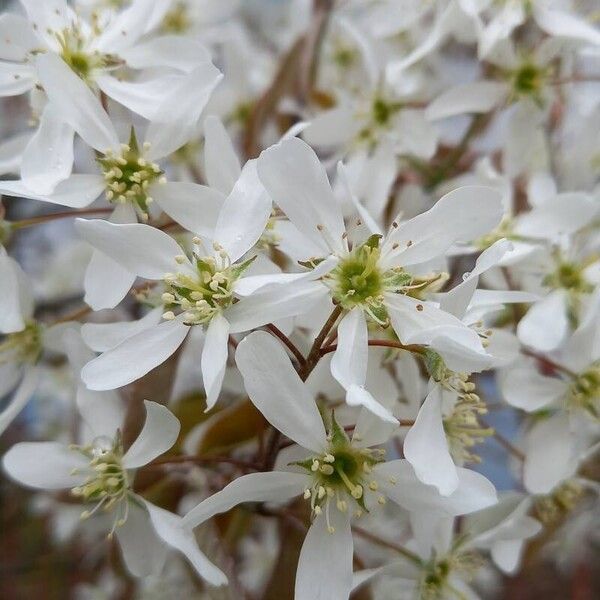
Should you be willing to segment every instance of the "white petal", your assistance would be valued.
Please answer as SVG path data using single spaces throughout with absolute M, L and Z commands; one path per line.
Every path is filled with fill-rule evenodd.
M 395 263 L 406 265 L 424 263 L 443 254 L 453 244 L 458 241 L 471 241 L 485 234 L 498 225 L 503 215 L 502 195 L 495 189 L 482 186 L 463 186 L 452 191 L 442 197 L 429 211 L 425 212 L 393 229 L 386 239 L 382 249 L 382 257 L 391 265 Z
M 159 537 L 171 547 L 182 552 L 192 565 L 200 577 L 216 587 L 227 584 L 227 578 L 222 571 L 215 566 L 199 549 L 193 533 L 190 529 L 183 527 L 182 518 L 154 505 L 149 502 L 142 500 L 148 511 L 151 523 Z
M 509 574 L 515 572 L 519 564 L 522 549 L 524 542 L 521 540 L 504 540 L 498 542 L 491 547 L 491 555 L 494 562 L 503 572 Z
M 32 134 L 29 130 L 23 133 L 19 133 L 0 142 L 0 175 L 18 173 L 23 152 L 30 139 Z
M 385 302 L 393 327 L 401 342 L 410 343 L 414 335 L 440 327 L 466 328 L 458 318 L 436 307 L 433 303 L 419 300 L 411 297 L 399 294 L 385 293 Z
M 597 216 L 600 210 L 597 203 L 589 194 L 575 192 L 561 194 L 546 200 L 542 206 L 535 207 L 535 209 L 519 217 L 515 227 L 515 233 L 527 237 L 539 238 L 553 240 L 565 235 L 572 234 L 592 222 Z
M 157 109 L 162 103 L 173 86 L 180 84 L 183 76 L 175 74 L 171 74 L 141 81 L 122 81 L 110 75 L 103 75 L 96 77 L 96 84 L 107 96 L 145 119 L 152 120 L 156 113 Z
M 69 177 L 69 178 L 59 183 L 51 194 L 43 195 L 34 192 L 27 187 L 20 181 L 0 181 L 0 193 L 12 196 L 25 197 L 55 204 L 67 206 L 73 208 L 82 208 L 87 206 L 93 202 L 105 190 L 105 184 L 101 175 L 76 174 Z
M 548 294 L 545 298 L 531 306 L 526 314 L 518 324 L 517 333 L 520 341 L 524 344 L 546 352 L 556 349 L 564 340 L 570 328 L 567 313 L 567 303 L 566 290 L 557 290 Z
M 227 362 L 228 352 L 229 322 L 220 314 L 216 314 L 211 320 L 207 329 L 201 359 L 201 367 L 206 396 L 207 411 L 211 410 L 214 406 L 220 393 Z
M 102 107 L 99 101 L 85 84 L 58 56 L 52 53 L 43 53 L 36 58 L 36 63 L 39 79 L 59 115 L 91 146 L 100 152 L 104 152 L 108 149 L 117 149 L 119 145 L 119 139 L 109 117 Z
M 183 250 L 176 241 L 167 234 L 153 227 L 143 224 L 116 224 L 103 220 L 94 220 L 76 219 L 75 226 L 80 235 L 95 248 L 107 255 L 129 271 L 147 279 L 161 280 L 166 273 L 173 271 L 176 266 L 175 257 L 183 254 Z
M 81 375 L 82 379 L 88 388 L 94 390 L 107 390 L 119 388 L 138 379 L 163 362 L 175 352 L 187 335 L 189 328 L 177 320 L 162 323 L 156 327 L 137 334 L 88 363 L 82 370 Z
M 356 119 L 352 110 L 349 107 L 343 106 L 329 110 L 323 111 L 310 121 L 309 125 L 303 132 L 303 137 L 307 143 L 318 148 L 329 149 L 334 149 L 350 141 L 360 128 L 360 121 Z
M 23 485 L 34 488 L 53 490 L 75 487 L 84 481 L 85 475 L 71 475 L 73 468 L 87 468 L 89 461 L 84 456 L 74 451 L 69 450 L 67 446 L 56 442 L 24 442 L 13 445 L 3 458 L 3 467 L 8 475 Z
M 128 293 L 136 279 L 136 275 L 127 270 L 118 263 L 98 250 L 94 250 L 85 273 L 84 282 L 85 295 L 84 300 L 94 311 L 113 308 L 119 304 Z
M 231 333 L 237 333 L 255 328 L 282 319 L 307 313 L 327 295 L 327 289 L 319 282 L 307 282 L 302 281 L 290 285 L 272 286 L 242 299 L 224 312 L 231 326 Z
M 243 171 L 221 209 L 214 232 L 214 240 L 224 248 L 232 262 L 236 261 L 255 245 L 263 233 L 272 209 L 272 202 L 258 178 L 256 170 L 256 161 L 248 161 L 244 167 Z
M 32 396 L 36 389 L 39 381 L 39 374 L 37 370 L 32 368 L 27 370 L 23 379 L 16 390 L 14 392 L 12 397 L 8 403 L 0 413 L 0 436 L 22 410 Z
M 507 85 L 491 81 L 480 81 L 459 85 L 450 88 L 433 101 L 427 108 L 425 113 L 426 119 L 435 120 L 468 113 L 486 113 L 502 102 L 507 96 L 509 91 Z
M 300 553 L 295 585 L 295 600 L 348 600 L 352 589 L 353 557 L 353 541 L 350 524 L 350 514 L 332 510 L 330 514 L 330 521 L 336 532 L 330 534 L 323 515 L 314 520 L 307 534 Z
M 111 391 L 106 391 L 98 392 L 89 390 L 82 384 L 78 385 L 76 400 L 78 409 L 83 419 L 95 436 L 108 436 L 112 438 L 118 429 L 122 429 L 125 421 L 126 412 L 124 404 L 118 393 Z
M 304 142 L 297 138 L 290 138 L 264 151 L 258 159 L 258 171 L 260 179 L 271 197 L 282 209 L 296 227 L 325 252 L 329 254 L 329 249 L 342 253 L 346 248 L 342 236 L 345 231 L 341 210 L 331 189 L 325 169 L 312 149 Z
M 541 29 L 551 36 L 568 38 L 595 45 L 600 47 L 600 31 L 591 24 L 582 19 L 567 12 L 550 8 L 544 7 L 541 3 L 537 3 L 534 10 L 534 14 L 536 22 Z
M 134 45 L 138 39 L 156 25 L 156 10 L 154 5 L 163 3 L 158 3 L 154 0 L 135 0 L 126 8 L 118 12 L 116 16 L 95 42 L 95 48 L 102 52 L 115 54 Z M 159 10 L 164 15 L 165 7 Z
M 440 387 L 436 384 L 426 398 L 419 412 L 414 425 L 410 429 L 405 439 L 403 448 L 405 457 L 412 465 L 418 478 L 424 483 L 435 486 L 443 496 L 448 496 L 457 489 L 459 482 L 455 465 L 450 454 L 442 419 L 442 397 Z
M 310 479 L 305 475 L 295 473 L 272 471 L 250 474 L 239 477 L 220 491 L 203 501 L 191 510 L 184 516 L 183 521 L 186 527 L 195 527 L 216 515 L 227 511 L 241 503 L 248 502 L 284 502 L 294 497 L 301 495 Z
M 516 365 L 502 372 L 499 381 L 501 391 L 504 398 L 510 405 L 530 412 L 534 412 L 557 401 L 567 393 L 568 385 L 565 381 L 557 378 L 543 376 L 536 371 L 535 365 L 529 361 Z
M 215 66 L 208 62 L 201 65 L 185 76 L 179 84 L 175 86 L 157 109 L 146 133 L 146 140 L 151 146 L 147 155 L 153 160 L 167 156 L 185 144 L 193 136 L 202 112 L 212 93 L 222 76 Z
M 141 319 L 134 321 L 125 321 L 109 323 L 87 323 L 81 326 L 81 334 L 86 344 L 93 350 L 97 352 L 103 352 L 113 348 L 134 335 L 159 324 L 162 314 L 162 307 L 158 307 L 150 311 Z
M 413 154 L 418 157 L 427 160 L 431 159 L 435 153 L 437 147 L 438 137 L 437 127 L 432 123 L 425 119 L 424 111 L 404 108 L 396 118 L 397 139 L 394 142 L 396 152 Z
M 500 260 L 512 249 L 512 244 L 506 240 L 500 240 L 481 253 L 477 260 L 474 268 L 470 273 L 463 275 L 463 281 L 441 297 L 440 304 L 441 309 L 451 313 L 459 318 L 463 317 L 476 289 L 478 282 L 478 276 L 497 265 Z
M 219 192 L 209 187 L 191 182 L 168 182 L 164 184 L 153 185 L 150 190 L 152 197 L 165 212 L 178 223 L 190 231 L 203 237 L 212 239 L 219 214 L 225 201 L 225 197 Z
M 40 42 L 28 20 L 20 15 L 6 12 L 0 16 L 0 59 L 4 61 L 11 61 L 22 62 L 26 59 L 28 52 L 38 46 Z
M 300 445 L 314 451 L 322 451 L 326 444 L 326 432 L 314 399 L 307 387 L 299 378 L 281 344 L 272 336 L 264 332 L 255 332 L 246 337 L 238 346 L 236 353 L 236 362 L 244 380 L 246 390 L 251 400 L 268 421 L 278 430 Z
M 73 144 L 74 130 L 56 113 L 51 104 L 48 104 L 42 114 L 37 132 L 33 136 L 24 151 L 21 166 L 21 178 L 24 184 L 33 191 L 42 194 L 50 194 L 59 182 L 68 178 L 71 173 L 73 164 Z
M 118 55 L 126 62 L 129 67 L 136 69 L 145 69 L 151 67 L 167 67 L 187 72 L 191 71 L 202 63 L 210 61 L 210 53 L 204 45 L 194 39 L 177 35 L 163 35 L 137 44 L 133 47 L 122 50 Z
M 335 268 L 339 261 L 336 256 L 330 256 L 318 264 L 313 270 L 297 273 L 283 273 L 279 272 L 267 274 L 255 275 L 250 275 L 239 280 L 234 285 L 234 291 L 237 296 L 248 296 L 268 286 L 274 286 L 284 284 L 289 284 L 302 281 L 315 281 Z
M 434 487 L 424 484 L 417 478 L 413 468 L 407 460 L 394 460 L 377 466 L 377 475 L 382 488 L 389 499 L 411 511 L 422 511 L 426 510 L 439 511 L 455 516 L 477 511 L 497 503 L 497 496 L 494 486 L 483 476 L 473 471 L 457 467 L 459 482 L 458 488 L 449 496 L 441 496 Z M 389 482 L 390 476 L 396 480 L 395 485 Z
M 147 464 L 171 448 L 177 439 L 180 429 L 180 421 L 166 407 L 152 401 L 144 400 L 144 404 L 146 411 L 146 418 L 141 432 L 125 454 L 123 458 L 123 465 L 128 469 L 134 469 Z
M 35 0 L 19 0 L 25 9 L 31 23 L 38 35 L 46 35 L 51 37 L 68 27 L 71 14 L 66 0 L 49 0 L 42 2 Z
M 355 407 L 360 405 L 383 421 L 392 425 L 397 425 L 398 422 L 391 412 L 375 399 L 370 392 L 363 387 L 352 383 L 347 389 L 346 400 L 347 405 Z
M 569 429 L 569 422 L 568 415 L 558 414 L 552 417 L 540 421 L 533 426 L 526 439 L 525 458 L 523 474 L 525 488 L 532 494 L 547 494 L 564 479 L 571 475 L 575 464 L 572 454 L 573 443 Z
M 204 123 L 205 142 L 204 157 L 205 173 L 209 185 L 224 194 L 229 195 L 237 181 L 242 171 L 236 151 L 228 134 L 220 119 L 212 115 L 207 117 Z
M 365 385 L 368 362 L 368 334 L 366 320 L 362 309 L 356 307 L 345 315 L 339 323 L 338 328 L 338 338 L 336 350 L 331 360 L 331 372 L 334 378 L 346 389 L 354 384 L 360 386 Z
M 128 518 L 122 526 L 116 528 L 116 535 L 119 541 L 124 561 L 127 568 L 135 577 L 142 577 L 159 573 L 166 560 L 168 548 L 151 525 L 148 513 L 135 502 L 130 500 Z
M 19 291 L 19 272 L 21 269 L 17 262 L 7 254 L 4 248 L 0 245 L 0 279 L 3 285 L 3 292 L 0 296 L 0 332 L 4 334 L 12 333 L 23 330 L 25 326 L 24 316 L 21 307 L 21 297 Z
M 35 71 L 28 65 L 23 65 L 15 63 L 6 63 L 0 62 L 0 97 L 7 97 L 20 95 L 32 89 L 35 83 Z

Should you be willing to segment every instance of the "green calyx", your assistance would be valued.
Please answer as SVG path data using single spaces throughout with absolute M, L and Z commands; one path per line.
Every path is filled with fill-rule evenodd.
M 582 410 L 587 413 L 595 419 L 600 419 L 600 363 L 596 363 L 591 367 L 577 377 L 570 386 L 569 391 L 569 408 Z
M 118 65 L 118 61 L 111 55 L 103 54 L 96 50 L 90 50 L 86 40 L 80 30 L 75 26 L 72 27 L 55 34 L 60 50 L 60 55 L 63 60 L 79 78 L 89 83 L 93 78 L 95 72 L 109 67 Z
M 560 261 L 555 271 L 544 278 L 543 282 L 545 286 L 557 289 L 563 289 L 579 293 L 591 293 L 593 290 L 593 285 L 587 281 L 583 273 L 584 267 L 575 263 L 564 261 Z

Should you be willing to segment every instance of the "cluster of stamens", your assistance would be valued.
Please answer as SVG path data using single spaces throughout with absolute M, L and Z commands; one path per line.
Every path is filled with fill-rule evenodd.
M 487 406 L 475 392 L 476 385 L 469 380 L 468 374 L 453 372 L 447 369 L 444 376 L 439 382 L 443 388 L 456 394 L 457 398 L 451 413 L 443 418 L 444 429 L 448 442 L 450 451 L 455 461 L 460 464 L 468 462 L 480 462 L 480 457 L 471 451 L 474 446 L 483 442 L 486 438 L 494 434 L 493 428 L 483 426 L 479 421 L 479 417 L 487 413 Z
M 562 260 L 560 256 L 555 256 L 557 265 L 555 270 L 544 278 L 543 283 L 547 287 L 555 289 L 564 289 L 571 292 L 589 294 L 594 290 L 594 286 L 585 277 L 583 271 L 587 265 L 581 265 L 573 262 Z
M 354 505 L 354 516 L 358 518 L 367 510 L 367 496 L 373 495 L 378 505 L 386 504 L 386 497 L 379 492 L 379 485 L 372 473 L 374 466 L 384 461 L 385 450 L 354 447 L 344 432 L 334 421 L 333 433 L 328 436 L 329 448 L 325 453 L 294 464 L 302 467 L 312 474 L 313 484 L 304 490 L 304 499 L 309 501 L 313 518 L 324 514 L 328 533 L 335 533 L 330 521 L 330 513 L 332 502 L 338 511 L 345 513 Z M 390 483 L 394 484 L 395 480 L 391 479 Z
M 81 485 L 72 488 L 71 493 L 86 503 L 94 503 L 95 505 L 92 509 L 83 511 L 81 516 L 85 520 L 100 510 L 108 513 L 117 506 L 118 510 L 110 535 L 114 532 L 115 528 L 124 525 L 128 515 L 128 505 L 127 498 L 129 491 L 129 485 L 127 473 L 122 464 L 123 449 L 120 438 L 118 435 L 115 440 L 96 439 L 93 444 L 86 446 L 71 446 L 71 449 L 81 453 L 90 460 L 89 467 L 85 472 L 89 474 Z M 78 475 L 82 471 L 74 469 L 71 474 Z
M 233 284 L 248 264 L 232 265 L 226 252 L 220 246 L 215 245 L 216 254 L 212 256 L 201 256 L 197 251 L 202 245 L 200 238 L 194 238 L 195 250 L 192 257 L 193 269 L 188 269 L 175 273 L 167 273 L 164 277 L 166 289 L 161 298 L 167 310 L 162 316 L 167 320 L 172 320 L 176 318 L 175 310 L 182 311 L 184 322 L 189 325 L 198 325 L 208 323 L 217 314 L 232 304 L 233 300 Z M 181 264 L 187 263 L 187 257 L 180 255 L 174 259 Z
M 361 307 L 372 320 L 382 326 L 386 326 L 390 323 L 384 303 L 384 293 L 389 292 L 410 295 L 417 295 L 433 281 L 437 280 L 437 276 L 432 278 L 418 278 L 405 271 L 400 266 L 384 271 L 379 267 L 380 252 L 378 245 L 378 236 L 374 236 L 365 243 L 352 250 L 332 271 L 323 278 L 324 283 L 331 289 L 334 302 L 349 310 L 357 306 Z
M 425 563 L 419 586 L 420 598 L 424 600 L 445 600 L 449 598 L 460 600 L 464 597 L 463 593 L 453 587 L 450 581 L 450 574 L 459 572 L 463 578 L 472 579 L 475 573 L 483 564 L 483 558 L 474 552 L 462 552 L 456 548 L 447 555 L 439 558 L 435 556 Z
M 577 482 L 573 480 L 567 480 L 549 494 L 535 498 L 535 511 L 536 515 L 543 523 L 548 524 L 556 523 L 558 520 L 573 510 L 582 496 L 584 491 L 583 487 Z
M 600 419 L 600 362 L 593 365 L 574 379 L 569 388 L 568 408 L 578 410 L 584 411 L 595 419 Z
M 34 321 L 30 321 L 26 325 L 24 329 L 20 331 L 6 335 L 0 342 L 0 365 L 8 362 L 29 363 L 35 363 L 39 357 L 42 350 L 41 339 L 41 329 L 39 324 Z
M 149 150 L 149 143 L 144 143 L 143 152 L 140 152 L 136 141 L 128 144 L 122 144 L 119 155 L 109 149 L 102 158 L 97 159 L 102 168 L 106 186 L 106 199 L 114 203 L 130 203 L 143 221 L 147 221 L 149 206 L 153 200 L 149 193 L 149 186 L 156 182 L 165 184 L 166 180 L 158 164 L 148 160 L 142 155 Z M 131 140 L 135 140 L 133 134 Z

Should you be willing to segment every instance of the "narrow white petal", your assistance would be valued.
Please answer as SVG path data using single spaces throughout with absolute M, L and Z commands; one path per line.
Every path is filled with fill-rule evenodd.
M 82 379 L 88 388 L 94 390 L 107 390 L 119 388 L 140 378 L 159 365 L 174 353 L 184 340 L 190 329 L 178 320 L 161 323 L 156 327 L 137 334 L 129 338 L 114 348 L 106 352 L 90 362 L 82 370 L 81 375 Z
M 92 147 L 100 152 L 104 152 L 108 149 L 117 149 L 119 145 L 119 139 L 109 117 L 102 107 L 98 99 L 81 79 L 54 53 L 43 53 L 36 58 L 38 76 L 45 91 L 60 117 L 66 122 Z
M 0 97 L 7 97 L 20 95 L 32 89 L 35 83 L 35 71 L 28 65 L 24 65 L 16 63 L 6 63 L 0 62 Z
M 154 200 L 162 209 L 166 213 L 178 223 L 190 231 L 203 237 L 213 239 L 215 226 L 221 210 L 225 201 L 225 196 L 218 191 L 209 187 L 191 182 L 168 182 L 164 184 L 156 184 L 151 187 L 151 195 Z
M 517 334 L 520 341 L 524 344 L 545 352 L 554 350 L 565 340 L 570 327 L 567 312 L 567 292 L 563 290 L 556 290 L 547 295 L 544 299 L 532 305 L 526 314 L 520 321 L 517 328 Z M 551 323 L 551 328 L 547 325 Z
M 205 142 L 204 161 L 206 177 L 210 186 L 219 190 L 222 194 L 229 195 L 237 181 L 242 171 L 236 151 L 228 134 L 220 119 L 212 115 L 207 117 L 204 123 Z
M 451 458 L 442 419 L 442 397 L 440 387 L 436 384 L 426 398 L 413 425 L 406 436 L 403 447 L 405 457 L 412 465 L 418 478 L 424 483 L 435 486 L 443 496 L 448 496 L 458 488 L 459 482 L 455 464 Z
M 9 61 L 24 62 L 29 51 L 40 45 L 40 41 L 37 37 L 31 25 L 26 18 L 20 15 L 6 12 L 0 16 L 0 60 Z
M 368 335 L 366 319 L 361 308 L 356 307 L 343 317 L 338 326 L 338 336 L 337 347 L 331 361 L 331 374 L 346 390 L 352 385 L 364 386 L 366 379 L 368 360 Z
M 324 252 L 329 253 L 329 249 L 343 253 L 345 246 L 342 236 L 345 231 L 341 210 L 330 186 L 325 169 L 312 149 L 304 142 L 297 138 L 289 138 L 264 151 L 258 159 L 258 171 L 260 179 L 274 202 L 278 204 L 295 226 Z
M 159 573 L 164 565 L 167 556 L 168 548 L 151 525 L 148 513 L 135 502 L 130 501 L 128 518 L 124 524 L 116 529 L 116 535 L 119 542 L 126 567 L 135 577 L 142 577 Z
M 200 503 L 186 514 L 183 519 L 184 525 L 193 528 L 206 521 L 215 515 L 228 511 L 239 504 L 246 502 L 283 502 L 302 494 L 309 480 L 307 476 L 303 474 L 275 471 L 249 474 L 239 477 L 220 491 Z
M 57 113 L 49 103 L 42 114 L 37 132 L 33 135 L 24 151 L 21 164 L 21 178 L 24 184 L 34 192 L 41 194 L 50 194 L 58 183 L 68 178 L 71 173 L 73 165 L 73 143 L 74 131 Z
M 313 451 L 322 451 L 326 444 L 326 432 L 314 398 L 306 385 L 302 382 L 281 344 L 272 336 L 265 332 L 255 332 L 246 337 L 239 345 L 236 352 L 236 363 L 242 375 L 247 393 L 254 404 L 273 426 L 298 444 Z
M 166 544 L 182 553 L 187 558 L 198 574 L 202 578 L 212 585 L 217 586 L 225 585 L 227 581 L 225 574 L 217 567 L 201 552 L 191 529 L 184 527 L 182 518 L 142 499 L 148 511 L 150 520 L 157 534 Z
M 272 209 L 272 202 L 259 179 L 256 170 L 256 161 L 248 161 L 245 166 L 240 176 L 223 205 L 216 224 L 214 235 L 214 240 L 220 244 L 228 254 L 232 262 L 236 261 L 255 245 L 263 233 Z
M 94 250 L 84 276 L 85 301 L 94 311 L 113 308 L 122 301 L 130 290 L 137 276 L 125 268 L 108 256 L 97 250 Z
M 0 193 L 12 196 L 25 197 L 50 203 L 67 206 L 73 208 L 82 208 L 87 206 L 100 196 L 105 189 L 105 185 L 103 179 L 100 175 L 76 174 L 71 176 L 67 179 L 58 183 L 52 193 L 46 195 L 38 194 L 31 190 L 22 181 L 0 181 Z
M 532 494 L 547 494 L 564 479 L 572 475 L 576 463 L 573 459 L 573 442 L 569 427 L 568 414 L 558 414 L 552 417 L 540 421 L 533 426 L 526 439 L 525 458 L 523 475 L 525 488 Z
M 147 464 L 171 448 L 177 439 L 181 427 L 178 419 L 164 406 L 152 401 L 144 400 L 144 404 L 146 411 L 146 417 L 142 431 L 124 455 L 122 464 L 128 469 L 134 469 Z
M 205 390 L 207 406 L 206 411 L 212 410 L 218 398 L 220 393 L 227 362 L 228 354 L 229 323 L 226 318 L 220 314 L 216 314 L 211 320 L 207 329 L 201 359 L 201 368 Z
M 328 290 L 319 282 L 310 282 L 301 281 L 289 285 L 271 286 L 242 299 L 228 309 L 225 314 L 231 325 L 231 333 L 237 333 L 250 330 L 281 319 L 305 314 L 310 311 L 322 300 L 327 296 Z
M 600 31 L 591 24 L 582 19 L 567 12 L 550 8 L 544 7 L 541 3 L 537 3 L 534 10 L 534 17 L 539 27 L 549 35 L 557 37 L 562 37 L 600 46 Z
M 165 35 L 144 41 L 124 50 L 119 53 L 120 57 L 125 60 L 128 66 L 135 69 L 144 69 L 154 67 L 168 67 L 188 73 L 201 64 L 210 60 L 210 54 L 207 48 L 197 40 L 179 35 Z
M 509 91 L 508 86 L 502 83 L 490 81 L 480 81 L 459 85 L 450 88 L 433 101 L 426 109 L 425 113 L 426 119 L 435 120 L 468 113 L 486 113 L 501 103 L 507 96 Z
M 4 248 L 0 246 L 0 279 L 3 285 L 3 292 L 0 296 L 0 332 L 4 334 L 12 333 L 23 330 L 25 326 L 24 316 L 21 307 L 21 299 L 19 291 L 19 272 L 21 268 L 15 260 L 7 254 Z
M 184 254 L 181 246 L 167 234 L 153 227 L 143 224 L 117 224 L 102 220 L 94 220 L 76 219 L 75 226 L 80 235 L 95 248 L 108 256 L 130 272 L 149 279 L 162 279 L 166 273 L 173 271 L 176 266 L 175 257 Z
M 568 383 L 558 378 L 544 376 L 538 373 L 534 364 L 530 361 L 526 361 L 503 371 L 499 378 L 500 389 L 505 400 L 512 406 L 531 412 L 539 410 L 556 402 L 568 392 Z
M 32 368 L 27 370 L 23 379 L 17 388 L 14 392 L 12 397 L 8 403 L 0 413 L 0 436 L 22 410 L 30 399 L 35 391 L 37 387 L 39 379 L 39 374 L 36 369 Z
M 329 533 L 325 518 L 323 514 L 314 520 L 307 534 L 300 553 L 295 585 L 295 600 L 348 600 L 352 589 L 353 557 L 353 541 L 350 524 L 350 512 L 343 513 L 334 509 L 330 514 L 330 525 L 335 529 L 334 533 Z
M 305 141 L 312 146 L 325 149 L 334 149 L 350 141 L 358 131 L 361 125 L 360 121 L 356 119 L 352 109 L 346 106 L 343 106 L 321 112 L 311 121 L 302 134 Z
M 371 393 L 362 386 L 353 384 L 348 387 L 346 397 L 346 403 L 351 407 L 362 406 L 374 415 L 387 423 L 394 425 L 398 424 L 397 420 L 390 411 L 386 408 L 373 397 Z
M 494 189 L 482 186 L 463 186 L 452 191 L 445 195 L 429 210 L 391 230 L 382 248 L 382 258 L 390 264 L 410 265 L 423 263 L 444 254 L 451 245 L 459 241 L 471 241 L 487 233 L 498 225 L 504 213 L 501 193 Z
M 97 352 L 104 352 L 115 347 L 128 338 L 136 334 L 159 324 L 162 314 L 162 306 L 152 310 L 139 320 L 133 321 L 124 321 L 109 323 L 85 323 L 81 328 L 81 334 L 88 347 Z
M 89 462 L 82 454 L 69 450 L 67 446 L 56 442 L 23 442 L 15 445 L 4 455 L 3 462 L 4 469 L 8 475 L 21 484 L 33 488 L 55 490 L 75 487 L 84 481 L 85 475 L 71 475 L 73 468 L 86 468 Z

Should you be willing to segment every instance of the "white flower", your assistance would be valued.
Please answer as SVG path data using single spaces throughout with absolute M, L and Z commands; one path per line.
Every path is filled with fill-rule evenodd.
M 366 411 L 361 412 L 351 440 L 337 423 L 333 414 L 326 429 L 314 399 L 295 371 L 282 346 L 268 333 L 256 332 L 246 337 L 237 348 L 236 360 L 251 400 L 273 426 L 307 451 L 305 459 L 294 463 L 303 472 L 275 471 L 242 476 L 191 510 L 184 518 L 184 524 L 193 527 L 243 502 L 283 502 L 301 495 L 310 504 L 313 520 L 300 554 L 295 593 L 296 600 L 311 600 L 316 597 L 347 599 L 352 586 L 352 552 L 351 519 L 386 503 L 386 498 L 415 513 L 431 510 L 447 515 L 465 514 L 492 504 L 496 501 L 494 488 L 484 477 L 465 469 L 459 469 L 460 484 L 454 493 L 445 497 L 439 495 L 433 488 L 418 481 L 406 460 L 385 461 L 384 452 L 370 447 L 389 438 L 389 426 L 375 419 Z
M 150 503 L 134 492 L 132 486 L 135 475 L 135 470 L 147 464 L 168 450 L 177 439 L 180 427 L 178 420 L 165 407 L 153 402 L 145 401 L 146 419 L 142 430 L 128 450 L 124 451 L 120 433 L 124 415 L 121 405 L 98 398 L 87 398 L 84 416 L 94 437 L 82 445 L 65 446 L 57 442 L 25 442 L 14 445 L 4 456 L 3 465 L 7 473 L 18 482 L 32 488 L 53 490 L 70 489 L 73 495 L 89 506 L 82 514 L 83 520 L 99 512 L 112 514 L 113 521 L 110 535 L 115 533 L 119 541 L 127 567 L 135 576 L 144 576 L 159 571 L 166 557 L 166 549 L 170 547 L 183 553 L 201 577 L 214 586 L 226 583 L 225 575 L 205 557 L 196 545 L 193 535 L 182 527 L 180 518 Z
M 205 81 L 209 77 L 210 57 L 206 49 L 192 40 L 167 37 L 141 40 L 156 24 L 156 12 L 165 12 L 169 3 L 152 0 L 137 0 L 106 23 L 98 18 L 89 23 L 68 6 L 66 0 L 52 0 L 42 3 L 32 0 L 21 0 L 30 20 L 14 14 L 3 14 L 0 23 L 0 36 L 3 40 L 0 65 L 5 73 L 7 83 L 0 86 L 0 95 L 18 95 L 41 85 L 54 106 L 46 106 L 42 114 L 39 128 L 26 147 L 21 165 L 21 177 L 26 188 L 35 193 L 46 195 L 61 181 L 70 175 L 73 159 L 73 129 L 91 145 L 102 152 L 113 146 L 114 138 L 107 137 L 108 131 L 93 131 L 92 124 L 82 131 L 74 115 L 85 108 L 79 87 L 89 87 L 85 95 L 104 94 L 149 120 L 179 119 L 175 107 L 181 107 L 186 82 L 194 72 L 202 72 Z M 123 81 L 121 66 L 136 69 L 164 68 L 164 72 L 136 81 Z M 202 86 L 200 79 L 195 76 L 196 85 Z M 180 88 L 179 94 L 173 95 L 174 88 Z M 175 113 L 166 114 L 165 106 Z M 73 76 L 79 81 L 79 86 L 74 81 Z M 66 76 L 67 70 L 73 77 Z
M 450 338 L 468 352 L 486 355 L 478 335 L 464 326 L 460 320 L 423 298 L 426 291 L 444 277 L 443 273 L 426 271 L 429 264 L 443 256 L 446 250 L 458 240 L 470 240 L 493 228 L 499 222 L 502 212 L 500 202 L 487 188 L 471 187 L 458 189 L 441 199 L 427 212 L 405 223 L 394 222 L 387 236 L 383 237 L 364 209 L 354 202 L 362 219 L 374 235 L 350 248 L 342 212 L 332 191 L 323 167 L 310 147 L 297 138 L 290 138 L 263 152 L 258 161 L 259 176 L 267 191 L 307 241 L 308 247 L 315 253 L 309 263 L 320 266 L 319 259 L 335 260 L 336 266 L 321 277 L 323 298 L 329 297 L 346 313 L 339 325 L 337 349 L 332 361 L 332 374 L 347 389 L 347 402 L 352 405 L 362 404 L 385 419 L 394 420 L 388 411 L 382 409 L 364 388 L 367 359 L 367 319 L 385 327 L 389 322 L 403 344 L 419 343 L 436 345 L 436 341 L 442 340 L 438 350 L 443 356 L 448 345 L 443 340 Z M 434 338 L 425 332 L 441 330 L 445 333 Z M 338 170 L 344 183 L 343 168 Z M 347 195 L 353 199 L 351 191 L 346 187 Z

